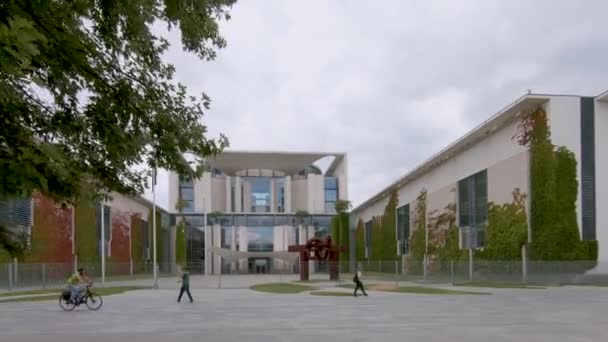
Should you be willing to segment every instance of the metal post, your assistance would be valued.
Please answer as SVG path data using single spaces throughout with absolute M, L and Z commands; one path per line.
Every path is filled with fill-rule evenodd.
M 46 287 L 46 268 L 44 262 L 41 266 L 42 282 L 42 288 L 45 289 Z
M 426 251 L 424 255 L 423 266 L 423 277 L 426 281 L 427 273 L 427 256 Z
M 522 247 L 522 283 L 527 283 L 528 270 L 527 268 L 528 264 L 527 255 L 527 245 L 524 244 Z
M 18 259 L 16 258 L 14 258 L 13 263 L 13 269 L 14 275 L 13 280 L 16 287 L 19 281 L 18 274 Z
M 101 204 L 101 277 L 102 285 L 106 284 L 105 283 L 105 211 L 105 206 L 103 202 Z
M 156 211 L 155 196 L 156 174 L 156 167 L 154 170 L 154 176 L 152 188 L 153 201 L 153 215 L 152 219 L 153 223 L 153 271 L 154 281 L 153 288 L 158 289 L 158 281 L 157 258 L 157 243 L 156 220 Z
M 8 265 L 7 263 L 8 279 L 8 285 L 9 291 L 12 291 L 13 289 L 14 284 L 13 283 L 13 271 L 12 267 L 13 265 L 9 263 Z
M 474 264 L 473 263 L 473 250 L 471 247 L 469 250 L 469 281 L 472 281 L 473 279 Z
M 452 261 L 450 262 L 451 266 L 451 276 L 452 284 L 455 284 L 455 280 L 454 265 L 454 261 Z

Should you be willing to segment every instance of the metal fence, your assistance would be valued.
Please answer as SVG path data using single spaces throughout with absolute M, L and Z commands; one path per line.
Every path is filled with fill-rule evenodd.
M 350 261 L 338 262 L 336 266 L 325 262 L 309 261 L 309 281 L 320 287 L 352 282 L 354 270 L 360 270 L 366 282 L 379 283 L 388 282 L 399 284 L 410 282 L 452 284 L 491 283 L 518 283 L 552 285 L 577 284 L 608 284 L 608 264 L 604 264 L 593 261 L 487 261 L 483 260 L 463 261 L 436 261 L 427 264 L 423 261 L 369 261 L 357 262 L 355 268 Z M 244 259 L 242 262 L 222 263 L 206 276 L 201 262 L 185 265 L 191 274 L 191 288 L 217 288 L 228 289 L 247 288 L 255 284 L 283 282 L 296 282 L 300 281 L 299 270 L 302 265 L 273 259 L 268 268 L 252 267 Z M 153 269 L 151 263 L 106 263 L 105 276 L 102 282 L 101 263 L 84 264 L 80 263 L 77 267 L 82 267 L 98 286 L 134 286 L 167 288 L 176 288 L 181 266 L 173 264 L 158 264 L 158 281 L 154 284 Z M 76 269 L 73 263 L 13 263 L 0 265 L 0 290 L 15 290 L 57 288 L 65 286 L 67 279 Z M 338 280 L 329 281 L 331 268 L 338 270 Z M 597 272 L 598 268 L 607 270 L 605 273 Z

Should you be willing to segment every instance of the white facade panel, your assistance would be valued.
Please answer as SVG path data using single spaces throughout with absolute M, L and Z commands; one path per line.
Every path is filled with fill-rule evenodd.
M 501 162 L 487 168 L 488 192 L 488 201 L 497 204 L 511 203 L 514 200 L 512 195 L 515 188 L 519 188 L 521 192 L 527 194 L 529 199 L 529 152 L 525 151 Z
M 552 143 L 557 146 L 564 146 L 574 153 L 577 163 L 578 194 L 576 203 L 577 213 L 577 220 L 579 231 L 582 229 L 582 220 L 581 201 L 582 197 L 581 176 L 581 128 L 580 97 L 562 96 L 554 96 L 546 106 L 551 135 Z
M 225 177 L 211 177 L 211 190 L 212 196 L 211 207 L 211 211 L 215 211 L 224 212 L 228 211 L 226 204 L 227 195 L 226 193 L 227 183 Z
M 603 261 L 608 261 L 608 174 L 608 154 L 605 149 L 608 145 L 608 102 L 604 102 L 596 101 L 595 106 L 595 166 L 596 188 L 596 235 L 599 246 L 599 251 L 598 260 Z
M 169 207 L 167 208 L 169 212 L 172 212 L 177 211 L 175 208 L 179 198 L 179 177 L 177 173 L 173 172 L 169 172 L 168 174 L 169 182 Z
M 232 179 L 230 176 L 226 176 L 225 187 L 226 199 L 225 204 L 225 208 L 226 208 L 225 212 L 231 212 L 233 211 L 232 204 Z
M 300 211 L 298 210 L 308 211 L 308 185 L 306 179 L 291 179 L 291 192 L 290 196 L 291 200 L 292 211 L 295 212 Z
M 310 174 L 309 173 L 307 181 L 307 211 L 312 214 L 323 213 L 325 212 L 324 203 L 324 176 L 320 175 Z
M 284 203 L 285 209 L 284 207 L 284 212 L 288 213 L 292 212 L 292 187 L 291 176 L 287 176 L 285 177 L 284 188 Z

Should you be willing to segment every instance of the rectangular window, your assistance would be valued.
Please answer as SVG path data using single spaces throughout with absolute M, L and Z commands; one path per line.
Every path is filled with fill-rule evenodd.
M 459 223 L 463 236 L 463 248 L 476 248 L 484 245 L 484 235 L 488 212 L 487 183 L 487 171 L 483 170 L 458 182 L 458 213 Z
M 111 207 L 103 204 L 104 232 L 104 239 L 105 253 L 106 257 L 109 256 L 108 251 L 109 251 L 108 244 L 111 238 Z M 97 250 L 99 256 L 101 256 L 102 247 L 102 243 L 101 234 L 102 230 L 101 218 L 102 206 L 101 204 L 96 207 L 96 215 L 97 239 L 98 243 Z
M 409 239 L 410 221 L 409 204 L 397 208 L 397 239 L 399 242 L 399 255 L 407 255 L 409 252 Z
M 181 212 L 189 213 L 190 212 L 194 212 L 194 186 L 192 181 L 180 181 L 179 190 L 179 198 L 181 201 Z
M 0 222 L 4 223 L 10 226 L 20 226 L 24 227 L 31 226 L 32 204 L 31 198 L 14 198 L 12 199 L 0 200 Z
M 325 209 L 325 213 L 335 213 L 335 203 L 338 199 L 338 182 L 337 177 L 324 177 L 324 187 Z

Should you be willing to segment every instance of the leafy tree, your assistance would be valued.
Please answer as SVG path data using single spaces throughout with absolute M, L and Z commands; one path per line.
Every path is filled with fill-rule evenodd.
M 352 204 L 350 201 L 346 200 L 337 200 L 334 205 L 336 212 L 340 214 L 340 213 L 344 213 L 350 211 L 348 210 L 352 209 Z
M 170 29 L 179 28 L 183 49 L 197 55 L 202 61 L 215 59 L 217 49 L 225 47 L 227 42 L 219 34 L 218 21 L 229 19 L 228 11 L 237 0 L 125 0 L 107 1 L 67 0 L 4 0 L 0 6 L 0 112 L 3 118 L 0 127 L 0 199 L 41 193 L 61 203 L 75 203 L 81 196 L 90 195 L 95 198 L 113 191 L 129 195 L 141 194 L 148 171 L 135 168 L 143 164 L 150 168 L 164 168 L 189 178 L 201 176 L 204 158 L 219 153 L 229 144 L 223 135 L 216 139 L 206 138 L 207 128 L 201 121 L 204 110 L 209 108 L 210 100 L 204 93 L 197 97 L 190 96 L 184 86 L 173 81 L 175 67 L 163 61 L 162 57 L 170 43 L 152 30 L 152 25 L 164 24 Z M 9 229 L 0 225 L 1 244 L 13 252 L 17 246 L 7 236 Z M 183 156 L 184 152 L 195 155 L 199 164 L 194 171 Z

